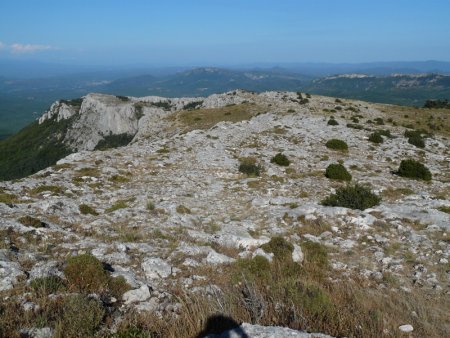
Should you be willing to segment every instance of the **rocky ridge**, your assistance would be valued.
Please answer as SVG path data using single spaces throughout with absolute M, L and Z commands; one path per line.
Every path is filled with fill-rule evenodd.
M 63 262 L 70 256 L 88 252 L 111 267 L 112 276 L 123 276 L 132 288 L 123 295 L 121 313 L 131 310 L 176 314 L 180 306 L 168 291 L 169 286 L 178 283 L 188 291 L 212 292 L 204 282 L 202 266 L 218 266 L 229 264 L 237 259 L 260 254 L 272 259 L 260 246 L 279 234 L 296 245 L 295 262 L 304 260 L 300 243 L 307 241 L 320 243 L 330 250 L 331 267 L 340 273 L 373 281 L 380 288 L 393 288 L 406 294 L 419 288 L 448 298 L 450 282 L 449 254 L 450 200 L 449 142 L 445 134 L 437 133 L 427 140 L 426 149 L 417 149 L 403 137 L 404 127 L 391 124 L 382 126 L 365 122 L 364 127 L 357 129 L 347 127 L 348 122 L 398 118 L 390 112 L 395 107 L 317 96 L 301 101 L 297 92 L 269 92 L 258 94 L 238 90 L 209 97 L 170 99 L 156 97 L 124 98 L 98 94 L 87 95 L 78 108 L 59 101 L 39 121 L 75 119 L 63 142 L 77 152 L 59 161 L 56 165 L 24 179 L 0 183 L 0 193 L 11 198 L 0 205 L 2 241 L 0 245 L 0 290 L 6 294 L 36 278 L 51 275 L 63 276 Z M 362 211 L 321 205 L 320 201 L 341 185 L 324 177 L 325 167 L 340 160 L 350 170 L 354 182 L 370 185 L 383 199 L 379 205 Z M 406 179 L 393 174 L 403 158 L 418 158 L 428 166 L 433 176 L 431 183 Z M 92 151 L 105 135 L 133 134 L 132 142 L 124 147 L 103 151 Z M 264 169 L 260 177 L 247 177 L 238 171 L 239 158 L 255 157 Z M 393 136 L 377 146 L 368 141 L 368 134 L 378 128 L 388 129 Z M 343 139 L 350 149 L 345 153 L 327 149 L 324 142 L 333 138 Z M 292 161 L 289 167 L 280 167 L 269 160 L 280 151 Z M 24 215 L 39 219 L 42 226 L 36 227 L 19 221 Z M 96 213 L 82 213 L 80 205 L 89 205 Z M 326 125 L 331 115 L 339 123 L 335 126 Z M 448 126 L 448 114 L 439 115 Z M 25 305 L 28 296 L 17 295 Z

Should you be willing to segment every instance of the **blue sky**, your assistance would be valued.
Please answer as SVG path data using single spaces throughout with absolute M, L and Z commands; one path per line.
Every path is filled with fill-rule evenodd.
M 435 60 L 450 61 L 450 0 L 444 0 L 201 0 L 184 1 L 178 0 L 155 1 L 128 0 L 0 0 L 0 58 L 45 60 L 79 64 L 144 64 L 167 65 L 212 64 L 239 64 L 261 62 L 348 62 Z

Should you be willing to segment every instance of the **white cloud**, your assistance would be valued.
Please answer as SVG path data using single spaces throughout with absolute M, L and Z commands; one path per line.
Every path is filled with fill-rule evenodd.
M 2 49 L 6 47 L 6 45 L 0 41 L 0 49 Z
M 55 48 L 49 45 L 31 44 L 25 44 L 15 43 L 9 46 L 12 52 L 15 53 L 31 53 L 48 50 L 55 49 Z

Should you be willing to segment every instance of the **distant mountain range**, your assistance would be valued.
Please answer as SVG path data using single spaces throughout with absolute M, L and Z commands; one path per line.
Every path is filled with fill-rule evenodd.
M 153 95 L 169 97 L 198 96 L 206 96 L 239 88 L 257 92 L 273 90 L 282 91 L 296 91 L 376 102 L 420 106 L 428 99 L 450 99 L 450 74 L 450 63 L 429 61 L 420 63 L 376 63 L 352 65 L 314 64 L 287 64 L 285 68 L 275 67 L 265 69 L 261 67 L 234 69 L 207 67 L 188 69 L 164 69 L 147 74 L 134 70 L 109 70 L 93 71 L 49 77 L 29 78 L 12 78 L 3 75 L 4 69 L 0 72 L 0 139 L 17 131 L 38 117 L 56 100 L 77 98 L 92 92 L 120 95 L 139 96 L 148 96 Z M 440 73 L 422 73 L 435 70 Z M 350 71 L 332 73 L 333 70 Z

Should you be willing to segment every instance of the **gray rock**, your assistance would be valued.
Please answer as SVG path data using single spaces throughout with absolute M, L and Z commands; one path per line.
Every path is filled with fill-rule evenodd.
M 211 250 L 208 254 L 205 260 L 207 264 L 215 265 L 222 264 L 231 263 L 235 261 L 236 260 L 232 258 L 222 254 L 215 252 L 217 251 Z
M 148 258 L 143 261 L 142 265 L 142 269 L 143 269 L 147 279 L 151 280 L 155 279 L 166 278 L 172 274 L 173 270 L 171 266 L 165 261 L 160 258 L 156 257 L 151 257 L 153 258 Z
M 413 326 L 409 324 L 407 324 L 399 326 L 399 330 L 404 333 L 409 333 L 414 331 Z
M 52 329 L 48 327 L 43 327 L 45 328 L 37 328 L 21 329 L 20 332 L 24 337 L 35 338 L 52 338 L 53 336 L 53 331 Z
M 301 247 L 296 244 L 294 244 L 294 249 L 292 253 L 292 257 L 293 261 L 298 263 L 302 263 L 304 259 L 304 255 L 302 251 Z
M 124 293 L 122 297 L 122 298 L 125 303 L 125 304 L 129 304 L 138 302 L 142 302 L 150 298 L 151 294 L 150 293 L 149 287 L 147 285 L 143 285 L 138 289 L 130 290 Z

